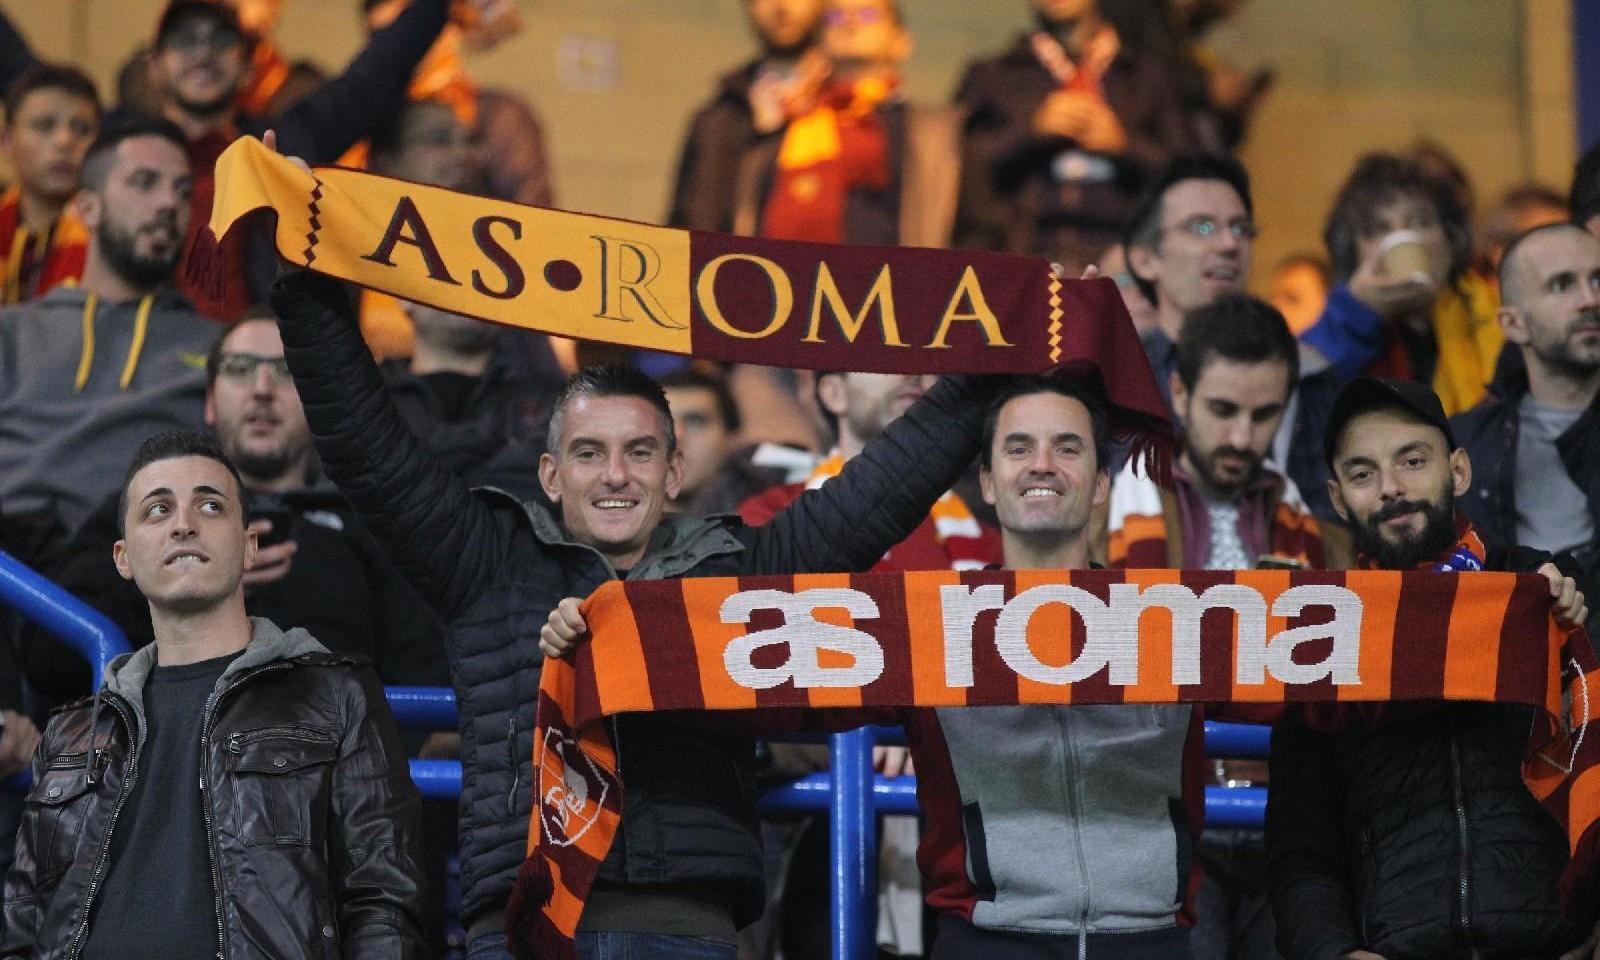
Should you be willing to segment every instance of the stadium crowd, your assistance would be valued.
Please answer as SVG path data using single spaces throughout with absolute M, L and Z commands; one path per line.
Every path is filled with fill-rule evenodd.
M 1584 599 L 1600 592 L 1600 144 L 1578 161 L 1569 185 L 1519 187 L 1475 221 L 1465 174 L 1439 147 L 1361 156 L 1328 206 L 1323 251 L 1275 264 L 1261 300 L 1250 174 L 1234 154 L 1272 77 L 1241 75 L 1204 51 L 1203 35 L 1237 6 L 1222 0 L 1029 0 L 1035 25 L 1010 48 L 971 62 L 949 105 L 911 103 L 901 90 L 916 14 L 908 0 L 738 0 L 762 52 L 722 79 L 687 124 L 666 225 L 781 240 L 972 249 L 1044 256 L 1064 276 L 1114 280 L 1179 433 L 1169 484 L 1113 442 L 1107 396 L 1095 377 L 820 373 L 625 350 L 493 325 L 282 266 L 263 236 L 228 234 L 218 284 L 185 271 L 212 208 L 215 160 L 236 138 L 266 133 L 282 154 L 524 204 L 553 205 L 542 126 L 522 95 L 475 82 L 460 53 L 520 28 L 505 0 L 366 0 L 367 45 L 335 76 L 287 59 L 272 38 L 278 3 L 172 0 L 107 99 L 77 66 L 43 61 L 0 13 L 1 146 L 15 178 L 0 203 L 0 546 L 110 617 L 135 647 L 93 688 L 87 663 L 48 631 L 0 611 L 0 778 L 31 770 L 28 788 L 0 793 L 4 958 L 503 957 L 519 949 L 507 915 L 528 851 L 540 668 L 586 641 L 582 599 L 607 580 L 878 571 L 1117 568 L 1504 571 L 1543 574 L 1558 622 L 1600 628 Z M 878 748 L 882 774 L 917 777 L 921 817 L 883 819 L 878 941 L 884 955 L 948 958 L 1600 958 L 1600 904 L 1562 905 L 1568 838 L 1520 778 L 1530 712 L 1507 704 L 1411 705 L 1366 717 L 1227 705 L 912 708 L 849 718 L 905 726 L 909 746 Z M 817 958 L 829 954 L 826 818 L 761 815 L 757 786 L 826 768 L 827 751 L 667 713 L 611 721 L 624 792 L 622 825 L 584 906 L 575 946 L 581 958 Z M 383 700 L 383 685 L 453 686 L 458 730 L 402 735 Z M 1198 744 L 1206 716 L 1277 724 L 1269 761 L 1203 761 Z M 1202 828 L 1206 786 L 1268 786 L 1266 829 Z M 410 757 L 460 759 L 460 804 L 422 800 L 405 771 Z M 459 869 L 459 906 L 445 909 L 450 860 Z

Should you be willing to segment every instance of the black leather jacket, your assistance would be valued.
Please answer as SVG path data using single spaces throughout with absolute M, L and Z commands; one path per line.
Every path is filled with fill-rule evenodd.
M 213 861 L 219 960 L 314 958 L 422 958 L 426 950 L 420 927 L 422 877 L 417 818 L 420 800 L 378 681 L 363 659 L 330 653 L 301 629 L 283 633 L 268 621 L 255 619 L 251 644 L 223 673 L 204 722 L 205 787 L 202 798 Z M 66 706 L 54 713 L 36 755 L 13 867 L 5 881 L 2 958 L 76 959 L 83 947 L 114 829 L 138 829 L 119 807 L 138 775 L 144 724 L 142 688 L 156 657 L 153 646 L 115 660 L 98 695 Z

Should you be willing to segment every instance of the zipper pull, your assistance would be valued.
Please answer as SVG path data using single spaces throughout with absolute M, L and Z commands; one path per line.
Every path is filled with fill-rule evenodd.
M 242 753 L 242 736 L 238 731 L 229 735 L 227 746 L 229 752 L 237 755 Z

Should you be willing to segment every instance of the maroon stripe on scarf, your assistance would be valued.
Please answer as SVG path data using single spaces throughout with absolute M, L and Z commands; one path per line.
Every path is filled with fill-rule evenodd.
M 648 665 L 647 673 L 653 701 L 659 706 L 671 703 L 675 708 L 702 709 L 705 705 L 692 626 L 688 618 L 680 580 L 628 583 L 629 600 Z M 647 620 L 639 620 L 640 612 L 648 611 Z
M 1422 576 L 1416 572 L 1407 571 L 1401 574 L 1400 598 L 1396 610 L 1391 691 L 1392 699 L 1441 699 L 1444 693 L 1444 679 L 1449 630 L 1455 591 L 1461 575 L 1447 578 Z
M 910 626 L 903 578 L 870 578 L 857 575 L 852 577 L 851 586 L 872 596 L 879 609 L 879 618 L 862 626 L 879 639 L 884 661 L 883 671 L 879 678 L 862 690 L 862 706 L 898 706 L 914 702 L 913 668 L 910 645 Z

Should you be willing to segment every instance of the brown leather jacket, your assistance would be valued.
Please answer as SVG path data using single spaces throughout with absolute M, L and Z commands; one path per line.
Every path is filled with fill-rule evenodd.
M 202 801 L 213 857 L 219 960 L 254 958 L 422 958 L 426 947 L 419 927 L 422 898 L 418 824 L 419 796 L 410 779 L 405 755 L 377 678 L 361 658 L 330 653 L 302 630 L 281 631 L 269 621 L 254 618 L 252 642 L 221 676 L 203 724 L 205 777 Z M 5 880 L 2 957 L 64 960 L 80 956 L 114 830 L 138 828 L 117 810 L 137 775 L 145 725 L 142 693 L 157 650 L 153 645 L 113 661 L 98 695 L 64 706 L 53 715 L 36 755 L 12 870 Z

